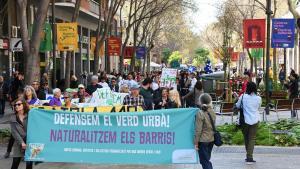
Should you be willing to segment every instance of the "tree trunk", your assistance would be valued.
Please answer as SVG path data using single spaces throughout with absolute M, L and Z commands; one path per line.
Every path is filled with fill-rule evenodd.
M 150 71 L 151 65 L 150 67 L 151 61 L 151 57 L 150 53 L 151 55 L 151 50 L 147 50 L 147 69 L 146 70 L 149 74 L 150 72 Z
M 96 45 L 94 53 L 94 67 L 93 74 L 96 75 L 97 75 L 99 69 L 99 65 L 100 61 L 99 63 L 100 57 L 99 52 L 101 47 L 100 40 L 101 33 L 102 27 L 102 13 L 101 15 L 102 11 L 102 5 L 100 4 L 102 4 L 100 1 L 99 6 L 99 14 L 98 25 L 97 32 L 96 41 Z
M 26 10 L 27 6 L 27 0 L 18 0 L 17 3 L 20 11 L 18 17 L 21 18 L 20 27 L 21 25 L 21 35 L 24 55 L 25 61 L 25 82 L 26 84 L 30 84 L 35 80 L 39 81 L 40 79 L 40 63 L 39 50 L 40 44 L 41 38 L 40 40 L 40 35 L 42 31 L 42 28 L 44 25 L 48 9 L 50 1 L 51 0 L 38 1 L 37 6 L 37 12 L 33 26 L 31 39 L 29 42 L 29 34 L 27 20 L 27 14 Z
M 70 82 L 71 68 L 71 64 L 72 54 L 73 54 L 75 53 L 72 53 L 76 51 L 68 51 L 67 54 L 66 61 L 66 65 L 65 82 L 65 88 L 69 88 L 70 86 Z M 79 15 L 81 0 L 76 0 L 75 8 L 72 18 L 71 22 L 76 22 Z

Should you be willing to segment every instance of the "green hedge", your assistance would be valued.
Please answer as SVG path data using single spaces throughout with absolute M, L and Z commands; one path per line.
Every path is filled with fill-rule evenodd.
M 281 120 L 275 123 L 269 123 L 261 122 L 259 125 L 256 138 L 256 145 L 273 146 L 300 146 L 300 122 L 295 121 L 291 120 Z M 242 133 L 240 129 L 238 128 L 233 124 L 226 124 L 222 126 L 218 126 L 218 130 L 222 133 L 224 143 L 228 145 L 243 145 L 244 141 Z M 284 131 L 283 134 L 276 134 L 272 132 L 275 131 Z

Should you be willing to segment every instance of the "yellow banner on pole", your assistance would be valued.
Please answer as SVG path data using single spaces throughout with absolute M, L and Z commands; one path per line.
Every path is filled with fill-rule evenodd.
M 58 50 L 61 51 L 74 51 L 78 49 L 78 38 L 77 23 L 57 23 L 57 40 Z
M 93 56 L 95 51 L 96 45 L 96 37 L 91 37 L 91 43 L 90 41 L 91 46 L 90 50 L 91 50 Z M 99 53 L 99 57 L 104 56 L 104 42 L 100 48 Z

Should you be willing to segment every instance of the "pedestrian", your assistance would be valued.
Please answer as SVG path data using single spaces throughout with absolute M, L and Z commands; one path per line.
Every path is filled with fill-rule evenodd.
M 34 89 L 38 99 L 41 100 L 46 100 L 46 94 L 42 87 L 40 87 L 40 85 L 38 81 L 34 81 L 31 85 Z
M 258 126 L 260 119 L 259 109 L 261 105 L 262 101 L 261 97 L 257 95 L 257 88 L 255 83 L 253 82 L 248 82 L 246 92 L 241 96 L 239 98 L 238 102 L 237 102 L 235 107 L 240 108 L 242 103 L 243 107 L 243 113 L 245 122 L 242 126 L 242 132 L 244 137 L 244 141 L 247 154 L 246 153 L 246 158 L 245 160 L 247 164 L 252 164 L 256 162 L 253 158 L 253 154 Z
M 86 102 L 86 98 L 90 97 L 90 96 L 85 90 L 85 86 L 83 84 L 79 84 L 81 85 L 78 85 L 78 90 L 74 95 L 73 97 L 75 98 L 79 98 L 79 103 L 84 103 Z
M 245 93 L 247 85 L 250 80 L 250 74 L 248 71 L 244 73 L 243 81 L 242 84 L 242 88 L 239 93 L 239 97 L 240 96 Z
M 38 92 L 43 91 L 41 92 L 45 93 L 45 99 L 47 95 L 52 94 L 52 89 L 50 88 L 48 83 L 46 82 L 47 83 L 42 83 L 40 88 Z M 39 98 L 39 94 L 38 93 L 38 97 L 40 100 L 45 100 L 41 98 L 42 99 Z M 44 96 L 42 94 L 41 93 L 40 97 Z
M 114 92 L 119 92 L 119 88 L 116 78 L 112 78 L 111 81 L 110 86 L 109 84 L 110 89 Z
M 285 74 L 285 70 L 284 65 L 282 65 L 280 70 L 279 73 L 278 77 L 279 75 L 279 79 L 281 86 L 281 88 L 284 89 L 284 84 L 286 79 Z
M 189 102 L 186 102 L 190 104 L 187 104 L 187 107 L 196 107 L 200 105 L 200 95 L 203 94 L 203 86 L 201 81 L 197 81 L 195 85 L 195 86 L 192 91 L 191 91 L 186 95 L 181 98 L 184 100 L 189 100 Z
M 127 82 L 127 84 L 129 88 L 130 90 L 132 86 L 136 86 L 138 83 L 133 79 L 133 75 L 131 72 L 129 75 L 128 73 L 126 84 Z
M 44 84 L 49 82 L 48 74 L 47 73 L 43 73 L 41 80 L 41 84 Z
M 24 88 L 23 75 L 20 73 L 18 73 L 14 79 L 10 87 L 10 101 L 12 101 L 16 100 L 18 96 L 16 95 L 19 93 L 17 93 L 19 90 Z
M 257 86 L 258 88 L 263 78 L 263 72 L 262 68 L 259 68 L 258 72 L 257 73 Z
M 130 92 L 131 90 L 130 95 L 125 96 L 123 103 L 124 105 L 133 106 L 135 107 L 140 106 L 144 109 L 145 107 L 144 98 L 139 93 L 140 89 L 138 85 L 136 84 L 135 84 L 131 86 L 130 90 Z
M 169 92 L 169 99 L 168 108 L 181 108 L 182 105 L 181 104 L 180 96 L 178 91 L 175 89 L 171 90 Z
M 98 84 L 98 76 L 97 75 L 93 75 L 91 79 L 91 85 L 88 85 L 87 88 L 86 92 L 90 95 L 92 95 L 98 88 L 102 88 L 102 86 Z
M 195 133 L 194 142 L 195 148 L 198 152 L 200 163 L 201 164 L 203 169 L 213 169 L 212 163 L 210 162 L 212 149 L 213 149 L 214 141 L 214 136 L 213 125 L 215 125 L 216 117 L 216 115 L 212 107 L 212 99 L 210 95 L 205 93 L 201 95 L 199 99 L 201 104 L 200 103 L 201 110 L 197 113 L 195 123 Z
M 71 103 L 72 98 L 72 94 L 68 92 L 65 92 L 64 95 L 64 106 L 68 108 L 75 107 L 77 107 L 75 105 Z
M 101 76 L 100 78 L 100 82 L 98 84 L 104 88 L 109 88 L 109 85 L 108 85 L 106 76 Z
M 72 75 L 70 81 L 70 88 L 73 89 L 77 88 L 78 84 L 78 80 L 76 76 L 74 75 Z
M 20 163 L 22 158 L 24 157 L 26 148 L 27 148 L 26 141 L 27 131 L 28 115 L 29 109 L 28 105 L 24 99 L 17 99 L 14 104 L 15 111 L 15 115 L 13 116 L 12 116 L 10 124 L 11 128 L 12 135 L 15 140 L 15 143 L 13 147 L 13 160 L 12 164 L 11 169 L 18 169 Z M 32 169 L 32 162 L 27 161 L 29 162 L 26 162 L 26 169 Z
M 287 89 L 288 87 L 289 99 L 292 100 L 296 98 L 298 98 L 299 91 L 298 86 L 299 86 L 298 84 L 298 80 L 299 78 L 297 74 L 296 73 L 292 73 L 289 77 L 289 82 L 287 82 L 286 80 L 285 85 Z M 292 110 L 291 112 L 291 116 L 292 118 L 296 117 L 296 110 Z
M 129 93 L 129 88 L 127 84 L 122 84 L 124 85 L 121 85 L 120 89 L 120 93 Z
M 7 84 L 7 83 L 4 82 L 4 80 L 3 76 L 0 76 L 0 118 L 4 116 L 5 110 L 5 103 L 8 97 L 8 92 L 9 88 Z
M 190 76 L 191 84 L 189 88 L 189 91 L 192 91 L 194 88 L 197 82 L 196 76 L 195 73 L 191 73 Z
M 62 106 L 61 97 L 61 90 L 58 88 L 57 88 L 53 90 L 54 97 L 50 100 L 49 105 L 50 106 Z
M 27 86 L 29 85 L 25 86 L 24 91 L 24 98 L 30 106 L 31 105 L 39 105 L 41 104 L 39 98 L 38 100 L 37 95 L 33 87 L 31 86 Z
M 151 88 L 151 86 L 152 82 L 153 82 L 151 78 L 146 78 L 142 83 L 142 87 L 140 88 L 140 92 L 139 92 L 141 96 L 143 96 L 145 104 L 145 110 L 153 110 L 153 92 Z

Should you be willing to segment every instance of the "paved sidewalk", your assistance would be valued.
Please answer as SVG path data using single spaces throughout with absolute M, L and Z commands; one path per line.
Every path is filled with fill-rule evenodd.
M 212 155 L 212 159 L 213 165 L 215 169 L 298 169 L 300 165 L 300 148 L 288 148 L 266 147 L 256 147 L 254 156 L 257 163 L 253 165 L 246 165 L 244 161 L 245 152 L 243 147 L 239 146 L 223 146 L 219 148 L 214 148 L 214 151 Z M 43 163 L 33 167 L 36 169 L 201 169 L 200 164 L 194 165 L 149 165 L 145 166 L 141 165 L 98 165 L 82 164 L 50 163 Z M 6 169 L 10 168 L 11 163 L 12 159 L 10 158 L 8 159 L 0 159 L 0 169 Z M 5 151 L 5 147 L 0 147 L 1 156 Z M 22 163 L 20 169 L 25 169 L 25 165 L 26 164 Z
M 296 147 L 289 148 L 269 147 L 256 147 L 254 157 L 257 162 L 255 165 L 246 165 L 244 161 L 245 156 L 245 152 L 244 147 L 238 146 L 223 146 L 219 148 L 214 148 L 214 151 L 212 155 L 212 159 L 213 165 L 215 169 L 298 169 L 300 165 L 300 148 Z M 196 165 L 159 165 L 155 166 L 151 165 L 146 166 L 138 165 L 97 165 L 83 164 L 49 163 L 45 163 L 34 166 L 34 169 L 201 169 L 200 164 Z M 10 168 L 12 160 L 11 158 L 7 159 L 2 158 L 4 154 L 6 149 L 5 145 L 0 146 L 0 169 L 6 169 Z M 9 129 L 9 124 L 1 124 L 3 122 L 7 122 L 13 113 L 10 107 L 11 106 L 7 106 L 6 116 L 0 119 L 0 129 L 7 128 Z M 217 116 L 217 124 L 220 125 L 227 123 L 231 123 L 231 117 L 227 116 Z M 268 121 L 272 122 L 277 121 L 277 117 L 275 113 L 271 113 L 268 117 Z M 290 118 L 290 112 L 280 112 L 280 118 Z M 20 169 L 25 169 L 24 163 L 22 163 Z

